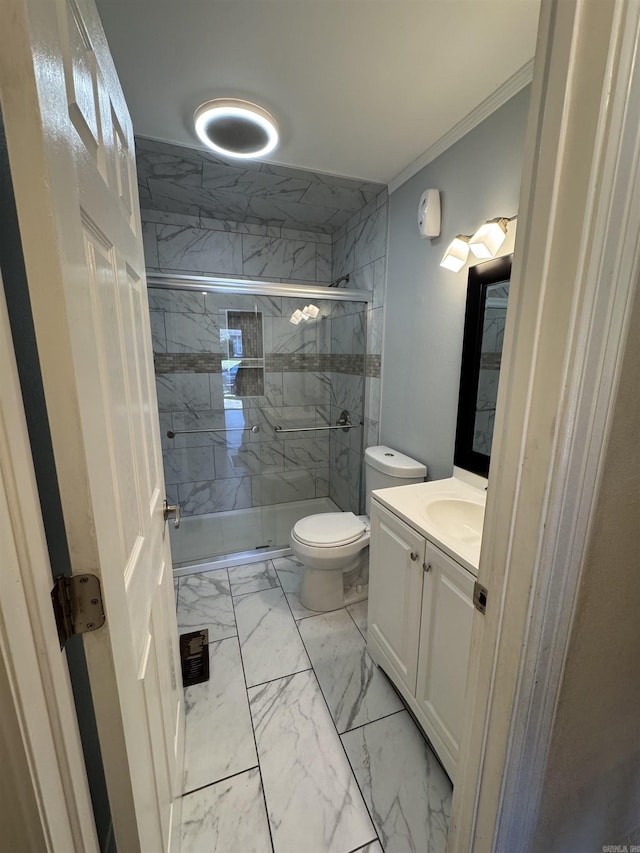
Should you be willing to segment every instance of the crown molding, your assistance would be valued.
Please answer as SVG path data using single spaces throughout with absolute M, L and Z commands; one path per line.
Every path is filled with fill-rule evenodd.
M 529 84 L 533 78 L 534 59 L 531 59 L 516 72 L 445 134 L 390 181 L 388 189 L 391 194 L 414 175 L 454 144 Z

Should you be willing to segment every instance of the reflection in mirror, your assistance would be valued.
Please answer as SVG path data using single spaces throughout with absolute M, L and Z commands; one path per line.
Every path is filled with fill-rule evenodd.
M 493 433 L 501 357 L 506 316 L 509 282 L 505 281 L 487 287 L 482 332 L 478 385 L 472 448 L 476 452 L 490 456 Z
M 486 477 L 488 474 L 495 417 L 495 413 L 511 271 L 511 255 L 478 265 L 469 269 L 456 440 L 454 460 L 457 466 Z

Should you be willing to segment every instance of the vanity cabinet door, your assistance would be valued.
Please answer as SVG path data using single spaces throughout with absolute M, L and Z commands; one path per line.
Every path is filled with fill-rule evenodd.
M 422 579 L 426 540 L 394 515 L 373 500 L 371 506 L 371 535 L 369 585 L 368 635 L 379 648 L 385 659 L 384 666 L 393 668 L 394 673 L 388 673 L 401 681 L 411 693 L 415 693 L 418 653 L 422 591 Z M 378 657 L 374 649 L 372 653 L 375 661 Z
M 431 543 L 427 542 L 422 603 L 421 634 L 416 697 L 419 707 L 428 723 L 425 730 L 453 781 L 465 711 L 464 703 L 474 605 L 473 600 L 474 577 Z

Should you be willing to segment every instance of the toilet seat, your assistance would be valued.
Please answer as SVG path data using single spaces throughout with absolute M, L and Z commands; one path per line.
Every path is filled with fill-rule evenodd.
M 300 520 L 294 525 L 292 533 L 298 541 L 305 545 L 321 548 L 333 548 L 350 544 L 363 537 L 367 529 L 366 524 L 351 512 L 338 512 L 336 513 L 327 513 L 308 516 Z

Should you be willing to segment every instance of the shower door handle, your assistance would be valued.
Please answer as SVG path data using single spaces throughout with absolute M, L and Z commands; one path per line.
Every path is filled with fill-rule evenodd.
M 165 499 L 163 503 L 163 513 L 165 521 L 167 521 L 171 515 L 174 515 L 174 528 L 178 529 L 180 526 L 180 504 L 170 505 L 166 499 Z
M 223 433 L 235 431 L 243 431 L 248 428 L 253 433 L 260 433 L 260 427 L 255 424 L 249 427 L 223 428 L 201 429 L 177 430 L 169 430 L 165 433 L 169 439 L 173 439 L 176 435 L 183 434 L 208 433 Z

